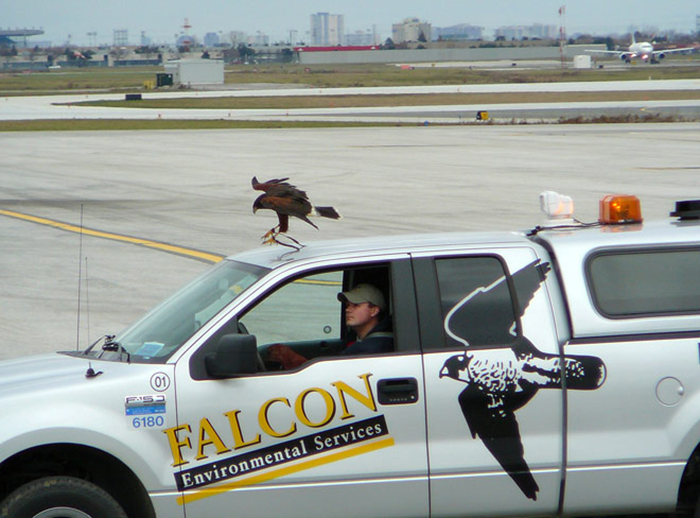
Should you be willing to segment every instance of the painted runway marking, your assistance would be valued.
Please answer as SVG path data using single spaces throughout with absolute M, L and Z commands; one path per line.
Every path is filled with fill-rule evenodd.
M 8 210 L 0 209 L 0 215 L 22 220 L 70 232 L 122 242 L 133 244 L 183 256 L 210 263 L 217 263 L 226 257 L 223 255 L 192 249 L 153 240 L 117 234 L 83 227 L 67 223 Z

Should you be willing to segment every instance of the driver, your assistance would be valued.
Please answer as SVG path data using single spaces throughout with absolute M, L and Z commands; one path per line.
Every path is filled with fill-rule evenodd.
M 393 351 L 393 334 L 391 330 L 391 320 L 387 315 L 387 309 L 385 299 L 381 291 L 371 284 L 359 284 L 351 290 L 338 293 L 338 300 L 344 304 L 344 312 L 346 325 L 351 330 L 346 348 L 340 353 L 344 355 L 355 355 L 385 353 Z M 293 369 L 305 363 L 307 359 L 284 344 L 276 344 L 268 347 L 268 359 L 280 363 L 284 369 Z

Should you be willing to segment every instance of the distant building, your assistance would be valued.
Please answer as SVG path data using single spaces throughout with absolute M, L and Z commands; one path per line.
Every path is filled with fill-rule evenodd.
M 521 40 L 525 38 L 530 39 L 536 38 L 541 39 L 554 39 L 558 38 L 558 28 L 554 25 L 533 24 L 526 26 L 522 25 L 518 26 L 506 26 L 496 29 L 495 35 L 497 38 L 501 37 L 507 40 Z
M 345 38 L 345 42 L 347 46 L 360 46 L 375 45 L 379 44 L 379 37 L 375 31 L 365 30 L 367 31 L 357 31 L 350 34 L 346 34 Z
M 205 34 L 204 39 L 204 45 L 207 47 L 216 47 L 220 45 L 220 38 L 218 34 L 213 32 L 209 32 Z
M 483 39 L 483 27 L 475 26 L 467 24 L 460 24 L 449 27 L 437 28 L 434 29 L 433 38 L 437 40 L 441 39 L 444 40 L 479 40 Z
M 392 25 L 392 39 L 394 43 L 414 42 L 423 41 L 431 41 L 432 37 L 432 28 L 430 23 L 424 22 L 417 18 L 407 18 L 401 23 Z
M 128 29 L 113 29 L 113 45 L 119 47 L 128 45 Z
M 180 60 L 175 60 L 164 63 L 164 72 L 172 75 L 174 85 L 182 84 L 186 85 L 207 84 L 224 84 L 224 63 L 222 60 L 206 59 L 182 59 Z
M 344 25 L 344 16 L 320 12 L 310 16 L 310 43 L 314 46 L 332 46 L 343 45 L 345 32 Z
M 255 36 L 249 35 L 246 40 L 247 44 L 253 46 L 270 46 L 270 37 L 258 30 Z
M 142 47 L 146 47 L 151 45 L 152 43 L 152 39 L 147 36 L 144 30 L 141 33 L 140 44 Z
M 0 46 L 14 46 L 22 48 L 22 47 L 26 48 L 32 46 L 38 46 L 40 42 L 32 42 L 31 45 L 28 41 L 28 37 L 45 34 L 43 30 L 31 29 L 10 29 L 4 30 L 0 29 Z
M 246 32 L 242 31 L 230 31 L 228 34 L 228 41 L 233 47 L 237 47 L 241 43 L 247 43 L 248 36 Z

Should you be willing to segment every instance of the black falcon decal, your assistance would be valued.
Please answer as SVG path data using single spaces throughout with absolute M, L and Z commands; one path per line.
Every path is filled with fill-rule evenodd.
M 561 388 L 561 356 L 540 352 L 521 332 L 518 323 L 549 271 L 549 265 L 536 260 L 514 274 L 512 279 L 517 301 L 517 316 L 513 318 L 499 318 L 494 315 L 486 316 L 489 307 L 511 298 L 505 276 L 487 286 L 476 289 L 461 301 L 447 314 L 444 324 L 446 333 L 465 346 L 465 352 L 448 358 L 440 372 L 440 377 L 448 377 L 467 384 L 457 399 L 473 438 L 479 438 L 528 499 L 536 500 L 539 488 L 525 459 L 520 431 L 515 412 L 529 402 L 541 388 Z M 566 355 L 564 372 L 567 389 L 590 390 L 599 388 L 604 383 L 606 372 L 602 359 L 590 356 Z M 470 349 L 470 344 L 499 343 L 512 343 L 511 349 L 502 350 Z M 471 330 L 484 327 L 469 324 L 488 317 L 489 324 L 488 337 Z

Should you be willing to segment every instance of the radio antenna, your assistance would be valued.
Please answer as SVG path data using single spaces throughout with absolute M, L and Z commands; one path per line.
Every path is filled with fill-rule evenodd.
M 78 298 L 77 296 L 78 305 L 77 310 L 76 347 L 76 351 L 80 350 L 79 349 L 80 337 L 80 324 L 81 302 L 81 292 L 82 270 L 82 255 L 83 233 L 83 204 L 81 204 L 80 219 L 80 227 L 79 254 L 78 291 Z
M 86 318 L 87 344 L 91 344 L 90 333 L 90 312 L 89 289 L 89 279 L 88 262 L 88 258 L 86 254 L 85 259 L 85 273 L 86 295 Z

